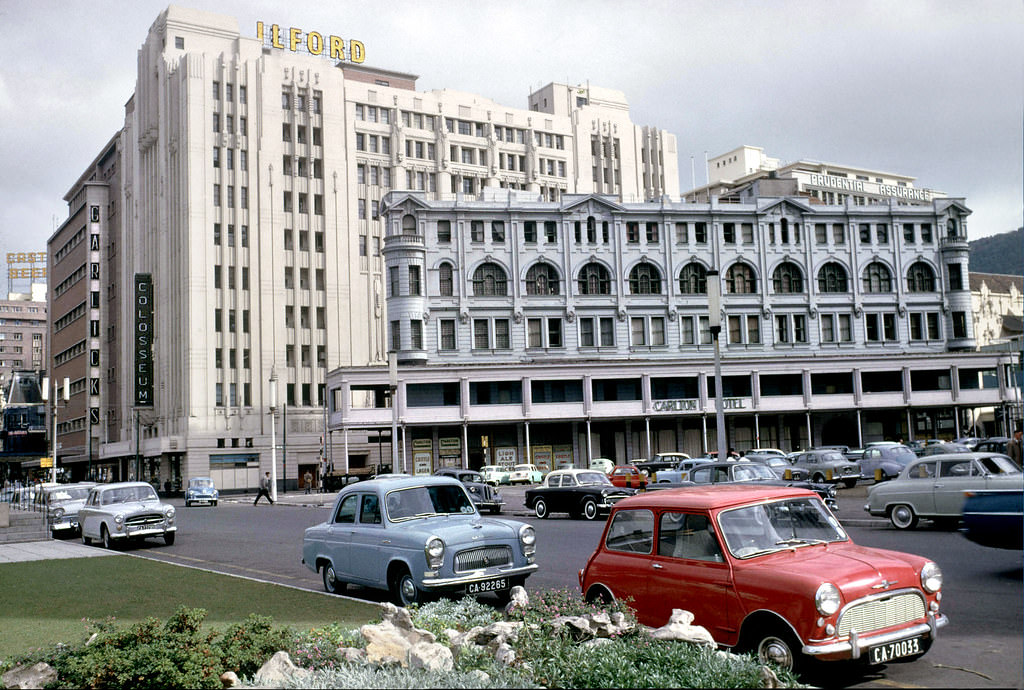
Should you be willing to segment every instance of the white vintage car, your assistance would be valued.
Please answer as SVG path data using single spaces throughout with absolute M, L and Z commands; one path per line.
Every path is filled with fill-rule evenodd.
M 157 536 L 161 536 L 167 545 L 173 545 L 176 536 L 175 507 L 161 502 L 154 488 L 146 482 L 121 482 L 98 485 L 92 488 L 78 516 L 80 530 L 84 544 L 90 544 L 93 539 L 100 540 L 105 548 L 114 548 L 115 544 Z

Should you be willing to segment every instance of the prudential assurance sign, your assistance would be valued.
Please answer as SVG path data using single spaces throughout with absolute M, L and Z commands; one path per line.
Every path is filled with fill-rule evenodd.
M 153 287 L 151 273 L 136 273 L 134 281 L 135 288 L 134 354 L 135 407 L 154 407 L 153 396 L 154 392 L 152 351 L 153 333 Z

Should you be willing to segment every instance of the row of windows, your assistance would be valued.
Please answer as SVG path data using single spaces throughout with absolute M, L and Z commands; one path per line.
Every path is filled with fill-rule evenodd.
M 282 199 L 284 212 L 292 212 L 296 210 L 300 214 L 309 214 L 310 210 L 309 200 L 311 195 L 305 192 L 295 192 L 291 190 L 284 190 Z M 312 194 L 314 215 L 324 215 L 324 203 L 322 194 Z
M 511 350 L 511 320 L 506 318 L 474 318 L 471 325 L 472 349 L 477 350 Z M 629 347 L 658 347 L 667 346 L 667 317 L 645 315 L 629 317 Z M 562 348 L 566 346 L 563 336 L 563 319 L 559 317 L 531 317 L 525 319 L 526 348 Z M 577 329 L 578 348 L 607 348 L 616 346 L 615 317 L 579 317 Z M 758 314 L 731 314 L 726 317 L 726 343 L 732 345 L 762 345 L 762 317 Z M 776 314 L 773 319 L 775 345 L 809 344 L 809 317 L 804 314 Z M 853 315 L 848 313 L 822 313 L 818 318 L 820 343 L 832 344 L 851 343 L 853 339 Z M 864 341 L 868 343 L 896 343 L 899 339 L 895 312 L 869 312 L 864 314 Z M 680 345 L 708 345 L 714 342 L 707 316 L 680 316 L 678 333 Z M 941 341 L 939 312 L 913 312 L 908 315 L 910 342 Z M 411 320 L 405 323 L 393 319 L 390 323 L 391 349 L 402 350 L 402 327 L 408 328 L 409 349 L 423 350 L 423 320 Z M 457 319 L 437 319 L 438 352 L 453 352 L 457 350 Z M 953 319 L 954 337 L 967 337 L 963 312 L 956 312 Z
M 235 134 L 235 116 L 227 113 L 224 117 L 224 125 L 223 132 L 230 134 Z M 212 129 L 214 133 L 222 133 L 222 126 L 221 113 L 215 112 L 212 115 Z M 247 136 L 247 118 L 244 116 L 238 116 L 238 128 L 237 133 L 243 136 Z
M 378 185 L 387 187 L 391 187 L 391 168 L 359 163 L 356 168 L 357 178 L 357 184 L 368 184 L 374 187 Z
M 218 146 L 213 146 L 213 168 L 221 168 L 223 163 L 224 168 L 230 170 L 235 170 L 235 149 L 229 147 L 223 148 L 223 159 L 221 155 L 222 148 Z M 247 150 L 239 149 L 238 156 L 239 170 L 244 171 L 248 171 L 247 160 Z
M 252 405 L 251 390 L 251 383 L 241 383 L 241 399 L 238 395 L 240 384 L 233 383 L 225 384 L 218 382 L 214 384 L 215 402 L 216 407 L 230 406 L 234 407 L 240 405 L 248 407 Z M 301 384 L 287 383 L 285 387 L 285 404 L 292 406 L 301 406 L 308 407 L 313 406 L 312 393 L 312 384 L 305 383 Z M 318 400 L 316 404 L 320 406 L 324 406 L 324 384 L 317 384 L 318 388 L 317 393 Z M 218 439 L 218 447 L 223 447 L 222 443 L 223 439 Z M 233 439 L 232 447 L 237 447 L 237 439 Z M 246 447 L 251 447 L 251 440 L 247 439 Z
M 235 225 L 227 224 L 226 243 L 227 247 L 234 247 L 236 238 Z M 244 248 L 249 246 L 248 225 L 241 225 L 239 234 L 240 246 Z M 221 245 L 225 238 L 222 234 L 222 225 L 215 222 L 214 227 L 213 239 L 215 245 Z
M 355 135 L 356 150 L 383 154 L 390 155 L 391 151 L 391 139 L 386 136 L 368 134 L 357 132 Z
M 392 119 L 390 109 L 382 107 L 360 104 L 354 104 L 355 120 L 371 122 L 379 122 L 383 124 L 390 124 Z
M 605 219 L 599 223 L 592 215 L 585 220 L 574 220 L 574 239 L 578 245 L 584 242 L 610 244 L 612 237 L 611 223 Z M 786 218 L 777 223 L 766 223 L 768 243 L 772 245 L 801 245 L 800 223 L 790 224 Z M 661 244 L 661 224 L 657 222 L 626 221 L 626 242 L 638 245 L 643 239 L 649 244 Z M 724 244 L 751 244 L 755 242 L 754 223 L 722 222 L 721 226 L 722 240 Z M 692 241 L 697 244 L 706 244 L 708 240 L 707 222 L 686 222 L 674 222 L 676 244 L 688 244 Z M 830 236 L 827 223 L 815 223 L 815 244 L 826 245 L 830 242 L 835 245 L 845 245 L 846 226 L 841 223 L 832 224 Z M 921 243 L 933 243 L 933 236 L 930 223 L 902 223 L 905 243 L 914 244 L 919 237 Z M 522 221 L 523 242 L 537 243 L 536 229 L 538 221 Z M 444 220 L 438 220 L 438 241 L 451 241 L 451 222 Z M 888 224 L 876 224 L 876 235 L 879 243 L 888 243 Z M 540 221 L 555 231 L 546 234 L 547 242 L 557 242 L 557 223 L 553 221 Z M 870 224 L 861 224 L 861 243 L 871 243 L 870 229 L 865 236 L 864 226 L 870 228 Z M 551 173 L 551 166 L 547 166 L 548 174 L 564 175 L 564 163 L 560 161 L 557 173 Z M 441 230 L 442 224 L 446 231 L 443 240 Z
M 488 261 L 477 268 L 472 276 L 473 296 L 508 296 L 508 278 L 504 267 Z M 530 267 L 526 273 L 525 288 L 527 295 L 561 295 L 561 280 L 557 267 L 542 260 Z M 612 273 L 602 264 L 591 262 L 581 268 L 576 279 L 578 293 L 584 295 L 612 295 Z M 630 294 L 662 294 L 663 279 L 658 268 L 653 263 L 641 262 L 631 269 L 628 280 Z M 736 262 L 723 273 L 726 294 L 753 294 L 758 292 L 756 273 L 753 267 L 743 262 Z M 782 262 L 773 272 L 772 287 L 775 294 L 802 294 L 807 291 L 802 269 L 793 262 Z M 893 292 L 893 282 L 889 268 L 877 261 L 865 266 L 862 275 L 862 288 L 864 293 L 883 294 Z M 818 291 L 822 293 L 849 293 L 849 281 L 846 269 L 836 262 L 828 262 L 818 272 Z M 701 263 L 691 262 L 679 270 L 678 289 L 681 294 L 707 294 L 707 270 Z M 935 293 L 937 281 L 932 268 L 924 262 L 916 262 L 907 269 L 906 290 L 912 293 Z M 439 296 L 454 296 L 454 265 L 444 261 L 439 267 Z M 960 264 L 950 264 L 951 289 L 962 289 Z M 419 272 L 420 266 L 410 266 L 409 271 Z M 390 267 L 390 271 L 397 274 L 397 267 Z M 422 295 L 419 291 L 410 294 Z
M 310 269 L 306 268 L 300 268 L 296 271 L 294 267 L 286 266 L 284 274 L 284 285 L 285 289 L 294 289 L 296 283 L 295 276 L 296 272 L 298 273 L 298 287 L 303 290 L 310 290 Z M 323 269 L 315 269 L 314 274 L 316 290 L 325 290 L 325 273 Z M 247 277 L 247 269 L 243 268 L 244 276 Z M 248 289 L 246 285 L 242 289 Z
M 286 176 L 309 177 L 311 172 L 314 179 L 323 179 L 323 160 L 319 158 L 314 158 L 310 161 L 304 157 L 298 156 L 294 157 L 286 154 L 282 156 L 282 174 Z
M 309 239 L 311 233 L 307 230 L 300 230 L 297 232 L 298 238 L 298 251 L 309 251 L 310 247 Z M 284 245 L 284 250 L 295 250 L 295 231 L 289 228 L 285 228 L 283 233 Z M 324 253 L 324 240 L 325 236 L 323 231 L 315 231 L 312 233 L 314 242 L 313 249 L 316 253 Z
M 314 91 L 312 97 L 307 100 L 307 94 L 300 91 L 293 94 L 286 90 L 282 91 L 281 100 L 283 110 L 288 110 L 307 111 L 307 102 L 310 110 L 314 113 L 322 113 L 322 92 L 318 91 Z
M 214 183 L 213 188 L 213 203 L 215 207 L 220 207 L 223 201 L 226 206 L 230 208 L 235 208 L 235 185 L 225 185 L 226 196 L 222 196 L 222 185 L 218 183 Z M 242 186 L 238 188 L 239 193 L 238 198 L 238 207 L 244 209 L 248 209 L 249 205 L 248 186 Z
M 307 127 L 304 125 L 293 125 L 290 123 L 282 123 L 282 141 L 291 143 L 304 144 L 310 143 L 310 141 L 307 137 Z M 313 126 L 311 129 L 311 142 L 314 146 L 323 146 L 322 128 Z
M 234 102 L 235 88 L 234 84 L 228 82 L 224 84 L 224 100 L 230 102 Z M 221 82 L 217 81 L 212 81 L 212 98 L 218 102 L 221 98 Z M 247 87 L 244 85 L 239 85 L 237 91 L 239 104 L 247 104 Z
M 214 288 L 218 289 L 223 287 L 222 275 L 226 273 L 227 277 L 227 289 L 236 289 L 236 276 L 238 274 L 233 266 L 227 267 L 227 270 L 222 270 L 222 266 L 214 265 Z M 240 275 L 241 289 L 245 290 L 249 290 L 249 267 L 242 266 Z

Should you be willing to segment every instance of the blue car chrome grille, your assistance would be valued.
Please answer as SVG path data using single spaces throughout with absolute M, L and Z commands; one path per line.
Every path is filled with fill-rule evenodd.
M 492 567 L 506 566 L 512 564 L 512 550 L 507 546 L 485 546 L 464 551 L 457 553 L 454 560 L 454 572 L 462 572 Z
M 868 600 L 861 603 L 856 603 L 846 610 L 840 617 L 837 628 L 838 635 L 844 636 L 855 630 L 861 634 L 926 618 L 925 603 L 920 595 L 913 593 L 904 593 L 888 598 Z
M 126 520 L 126 524 L 130 526 L 155 525 L 163 524 L 164 520 L 164 516 L 160 514 L 145 514 L 147 515 L 142 515 L 130 517 Z

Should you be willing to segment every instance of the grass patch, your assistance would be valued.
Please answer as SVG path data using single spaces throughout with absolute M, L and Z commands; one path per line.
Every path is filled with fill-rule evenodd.
M 344 626 L 358 626 L 379 618 L 380 609 L 378 605 L 188 568 L 141 558 L 115 556 L 103 557 L 20 562 L 0 565 L 0 608 L 5 622 L 0 627 L 0 661 L 59 643 L 74 644 L 82 641 L 88 632 L 84 619 L 103 620 L 113 616 L 119 623 L 138 623 L 149 617 L 168 618 L 181 606 L 204 609 L 207 613 L 205 624 L 214 629 L 221 629 L 245 619 L 251 614 L 271 617 L 276 625 L 308 629 L 335 623 Z

